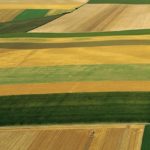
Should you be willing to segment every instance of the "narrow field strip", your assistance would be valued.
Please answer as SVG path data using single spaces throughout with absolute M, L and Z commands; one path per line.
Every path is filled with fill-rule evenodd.
M 0 45 L 0 49 L 13 49 L 17 50 L 26 49 L 26 50 L 35 49 L 35 46 L 37 50 L 40 49 L 44 49 L 51 48 L 55 49 L 62 48 L 82 48 L 87 47 L 91 48 L 95 47 L 112 46 L 142 46 L 149 46 L 150 44 L 150 40 L 109 40 L 107 41 L 89 41 L 83 42 L 77 41 L 79 42 L 70 42 L 62 43 L 64 42 L 58 43 L 41 43 L 33 42 L 35 43 L 28 42 L 30 43 L 22 42 L 24 43 L 16 42 L 15 43 L 11 42 L 1 43 Z
M 112 150 L 134 150 L 140 150 L 141 146 L 142 138 L 144 129 L 144 125 L 124 124 L 116 124 L 111 125 L 107 124 L 103 125 L 104 124 L 97 124 L 96 126 L 94 125 L 65 125 L 51 126 L 39 127 L 35 126 L 26 128 L 24 127 L 10 127 L 0 128 L 0 139 L 4 142 L 0 142 L 0 146 L 5 147 L 3 150 L 8 150 L 11 146 L 11 150 L 16 150 L 16 148 L 22 149 L 22 145 L 24 145 L 24 150 L 28 150 L 35 149 L 40 148 L 38 149 L 43 149 L 48 148 L 46 149 L 65 150 L 82 150 L 86 148 L 90 150 L 95 150 L 100 149 L 107 150 L 110 146 Z M 7 138 L 7 142 L 5 144 L 5 142 Z M 13 135 L 13 139 L 11 138 Z M 61 138 L 61 143 L 60 141 Z M 74 145 L 73 147 L 71 146 Z
M 24 38 L 28 37 L 33 38 L 58 38 L 63 37 L 61 38 L 77 37 L 85 37 L 102 36 L 124 36 L 122 35 L 126 36 L 141 35 L 150 35 L 150 29 L 140 29 L 136 30 L 130 30 L 116 31 L 100 32 L 94 32 L 78 33 L 16 33 L 2 34 L 1 33 L 0 38 L 6 38 L 6 39 L 10 38 L 14 39 L 12 38 Z
M 20 50 L 18 49 L 7 49 L 2 48 L 0 51 L 0 68 L 18 67 L 37 66 L 46 66 L 67 65 L 73 65 L 104 64 L 149 64 L 150 62 L 150 50 L 149 52 L 150 46 L 148 45 L 134 45 L 126 46 L 128 45 L 124 46 L 105 46 L 95 47 L 69 48 L 54 48 L 40 49 L 34 48 L 25 50 L 25 49 Z M 22 44 L 21 47 L 23 46 Z
M 150 81 L 102 81 L 100 82 L 64 82 L 58 83 L 60 82 L 55 83 L 51 83 L 27 84 L 16 84 L 0 85 L 0 94 L 1 96 L 14 95 L 21 95 L 36 94 L 40 94 L 59 93 L 78 93 L 87 92 L 85 93 L 92 92 L 138 92 L 136 91 L 143 92 L 150 92 Z
M 43 4 L 39 3 L 39 5 L 36 1 L 36 3 L 18 3 L 14 4 L 9 2 L 10 3 L 0 3 L 0 8 L 3 9 L 66 9 L 70 10 L 71 9 L 76 8 L 82 5 L 82 3 L 77 3 L 71 4 L 67 3 L 69 4 L 47 4 L 41 3 Z
M 29 95 L 7 96 L 0 96 L 0 126 L 9 125 L 19 125 L 19 124 L 23 125 L 44 124 L 42 125 L 49 124 L 54 124 L 79 123 L 110 122 L 116 123 L 123 122 L 150 122 L 150 92 L 100 92 L 96 93 L 77 93 L 51 94 L 39 95 L 41 94 L 33 95 Z
M 142 146 L 141 150 L 149 150 L 150 146 L 150 141 L 149 143 L 150 135 L 150 125 L 146 125 L 145 128 L 142 142 Z
M 71 42 L 72 43 L 79 42 L 83 43 L 81 42 L 96 42 L 100 41 L 101 42 L 106 41 L 110 42 L 108 41 L 118 41 L 118 39 L 122 41 L 127 41 L 131 40 L 132 41 L 136 40 L 143 41 L 145 40 L 146 41 L 150 40 L 150 35 L 129 35 L 131 36 L 127 35 L 123 35 L 109 36 L 94 36 L 94 35 L 91 37 L 79 37 L 81 36 L 77 37 L 70 37 L 64 38 L 66 37 L 61 37 L 61 34 L 60 37 L 55 38 L 53 37 L 49 38 L 51 37 L 40 38 L 39 36 L 39 38 L 29 37 L 28 38 L 24 37 L 16 38 L 18 37 L 10 38 L 1 38 L 0 36 L 0 43 L 13 43 L 11 42 L 16 43 L 67 43 Z M 30 33 L 29 34 L 30 36 Z
M 83 82 L 96 81 L 150 81 L 150 65 L 148 64 L 102 64 L 100 65 L 76 65 L 56 66 L 35 67 L 25 67 L 5 68 L 0 68 L 0 84 L 13 84 L 32 83 L 38 83 L 59 82 L 79 82 L 85 81 Z

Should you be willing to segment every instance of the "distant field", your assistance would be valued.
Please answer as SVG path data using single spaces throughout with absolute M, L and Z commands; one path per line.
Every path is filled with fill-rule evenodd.
M 37 18 L 31 18 L 34 17 L 38 17 L 38 13 L 37 15 L 33 15 L 32 17 L 32 15 L 27 17 L 26 15 L 24 16 L 25 15 L 21 16 L 23 15 L 20 16 L 20 15 L 14 19 L 15 20 L 9 22 L 3 23 L 0 24 L 0 32 L 1 34 L 12 33 L 18 33 L 27 32 L 38 27 L 55 19 L 63 15 L 64 14 L 60 14 L 51 16 L 45 16 L 44 18 L 44 16 Z M 46 12 L 48 12 L 47 10 Z M 45 12 L 44 14 L 46 14 Z
M 45 9 L 41 10 L 43 9 L 35 9 L 37 10 L 33 9 L 29 9 L 25 10 L 14 18 L 13 21 L 17 21 L 26 20 L 34 19 L 43 17 L 47 14 L 49 10 Z
M 150 92 L 112 92 L 114 93 L 105 92 L 103 93 L 88 93 L 60 94 L 38 95 L 6 96 L 0 97 L 0 126 L 4 125 L 39 124 L 44 124 L 65 123 L 83 123 L 106 122 L 150 122 Z
M 89 3 L 98 3 L 96 4 L 101 3 L 113 3 L 126 4 L 150 4 L 150 0 L 89 0 L 88 4 Z

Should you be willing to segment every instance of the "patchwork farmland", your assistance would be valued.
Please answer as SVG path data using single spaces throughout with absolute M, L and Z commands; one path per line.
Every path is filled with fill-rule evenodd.
M 33 150 L 37 149 L 50 150 L 150 150 L 149 140 L 150 134 L 150 54 L 150 1 L 132 0 L 93 0 L 89 1 L 85 0 L 59 0 L 17 1 L 0 0 L 0 101 L 0 149 L 5 150 Z

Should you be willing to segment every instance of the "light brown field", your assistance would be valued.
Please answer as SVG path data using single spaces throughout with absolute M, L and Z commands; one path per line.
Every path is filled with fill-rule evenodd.
M 78 7 L 83 4 L 87 2 L 87 0 L 60 0 L 62 1 L 58 0 L 25 0 L 19 1 L 21 0 L 0 0 L 0 8 L 3 9 L 69 9 Z
M 140 150 L 141 146 L 142 138 L 143 137 L 144 125 L 124 124 L 114 124 L 110 125 L 107 124 L 103 125 L 66 125 L 46 126 L 40 127 L 36 126 L 28 127 L 4 127 L 0 128 L 0 150 L 9 150 L 7 149 L 16 150 L 44 150 L 48 149 L 53 150 L 111 150 Z
M 2 96 L 13 95 L 40 94 L 61 93 L 71 93 L 90 92 L 114 92 L 118 91 L 123 92 L 130 91 L 128 92 L 139 91 L 137 92 L 144 91 L 150 91 L 150 81 L 98 81 L 96 82 L 67 82 L 51 83 L 47 83 L 21 84 L 14 84 L 4 85 L 0 85 L 0 95 Z
M 136 5 L 116 4 L 87 4 L 85 5 L 79 9 L 67 15 L 65 15 L 53 21 L 42 26 L 31 31 L 29 32 L 90 32 L 111 31 L 127 30 L 138 29 L 143 29 L 150 28 L 150 5 Z
M 1 9 L 0 12 L 0 22 L 6 22 L 11 21 L 19 14 L 24 10 L 18 10 L 12 9 L 14 10 L 8 9 Z

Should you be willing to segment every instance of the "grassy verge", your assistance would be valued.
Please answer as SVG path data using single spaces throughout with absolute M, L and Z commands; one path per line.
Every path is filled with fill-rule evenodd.
M 145 127 L 143 140 L 142 145 L 142 149 L 140 150 L 149 150 L 150 148 L 150 125 L 146 125 Z
M 92 4 L 93 3 L 112 3 L 125 4 L 150 4 L 150 0 L 91 0 L 88 2 Z
M 40 18 L 45 16 L 49 10 L 45 9 L 28 9 L 26 10 L 25 10 L 14 18 L 13 21 L 17 21 L 28 20 L 33 19 Z
M 83 81 L 146 81 L 150 80 L 150 66 L 149 64 L 145 65 L 146 64 L 140 65 L 125 64 L 120 65 L 115 64 L 115 65 L 104 64 L 102 65 L 71 65 L 61 66 L 41 67 L 34 67 L 8 68 L 0 69 L 0 84 L 6 84 L 27 83 L 43 83 L 52 82 Z
M 143 29 L 139 30 L 130 30 L 120 31 L 104 32 L 99 32 L 83 33 L 23 33 L 24 30 L 19 30 L 18 32 L 20 33 L 9 33 L 5 31 L 5 32 L 2 33 L 7 33 L 5 34 L 0 34 L 0 38 L 18 38 L 25 37 L 42 38 L 58 38 L 63 37 L 61 38 L 67 37 L 65 38 L 70 37 L 84 37 L 101 36 L 110 36 L 127 35 L 150 35 L 150 29 Z M 0 25 L 0 32 L 2 32 L 2 30 L 3 25 Z
M 8 96 L 0 97 L 0 125 L 9 125 L 30 124 L 43 124 L 66 123 L 83 123 L 106 122 L 150 122 L 150 93 L 142 92 L 115 92 L 113 93 L 86 93 L 58 94 L 40 95 L 36 95 Z

